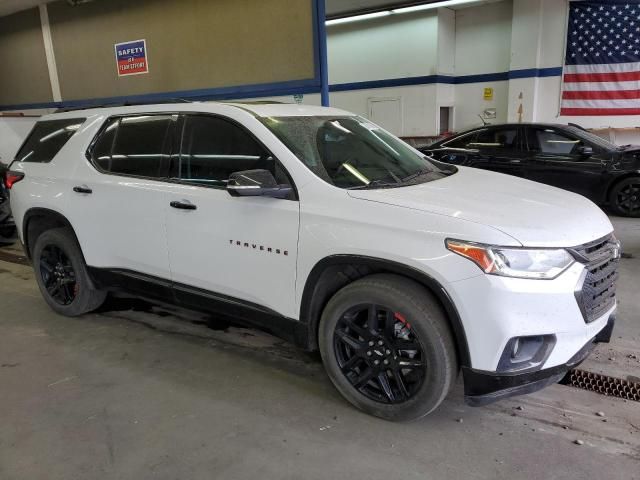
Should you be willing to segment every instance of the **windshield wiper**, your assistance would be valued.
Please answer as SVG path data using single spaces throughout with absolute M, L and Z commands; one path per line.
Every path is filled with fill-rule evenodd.
M 425 168 L 420 170 L 415 173 L 408 176 L 402 179 L 402 182 L 405 183 L 421 176 L 425 174 L 431 173 L 435 173 L 433 169 L 429 168 Z
M 400 185 L 398 184 L 389 183 L 381 180 L 374 180 L 365 185 L 350 187 L 346 188 L 349 190 L 360 190 L 380 188 L 391 187 L 396 187 Z

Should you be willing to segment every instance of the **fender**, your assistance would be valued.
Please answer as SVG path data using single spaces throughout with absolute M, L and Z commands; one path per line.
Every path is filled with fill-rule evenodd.
M 375 273 L 393 273 L 410 278 L 422 285 L 435 295 L 445 311 L 455 339 L 460 366 L 471 367 L 470 355 L 466 336 L 459 313 L 447 291 L 439 282 L 427 274 L 415 268 L 389 260 L 372 257 L 356 255 L 332 255 L 321 260 L 314 266 L 306 281 L 301 302 L 300 318 L 301 322 L 308 324 L 309 340 L 309 349 L 316 350 L 318 344 L 317 331 L 323 307 L 332 295 L 343 286 L 364 276 Z M 336 275 L 322 276 L 327 272 L 342 272 L 343 281 L 336 280 Z
M 48 208 L 34 207 L 26 211 L 23 217 L 22 226 L 22 233 L 23 245 L 27 258 L 31 260 L 31 248 L 29 237 L 34 234 L 36 237 L 46 229 L 51 228 L 68 227 L 73 231 L 77 242 L 77 237 L 75 234 L 75 230 L 65 215 L 57 211 Z M 45 218 L 44 227 L 40 232 L 36 231 L 30 231 L 29 224 L 33 218 Z

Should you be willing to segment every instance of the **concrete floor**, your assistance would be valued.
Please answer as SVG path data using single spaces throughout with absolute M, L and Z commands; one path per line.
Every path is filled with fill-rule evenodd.
M 347 404 L 330 384 L 316 355 L 308 355 L 266 334 L 236 327 L 214 330 L 204 325 L 202 316 L 124 300 L 111 300 L 104 312 L 76 319 L 57 316 L 42 301 L 29 267 L 0 261 L 0 480 L 29 479 L 246 479 L 250 478 L 307 479 L 353 478 L 382 479 L 514 478 L 545 479 L 577 478 L 640 479 L 640 403 L 610 398 L 558 384 L 538 393 L 475 409 L 463 405 L 461 384 L 434 414 L 415 423 L 394 424 L 364 415 Z M 625 355 L 640 352 L 640 299 L 637 294 L 640 283 L 640 220 L 614 219 L 626 251 L 636 258 L 623 259 L 620 286 L 620 321 L 611 345 L 603 346 L 588 364 L 591 368 L 640 376 L 640 362 Z

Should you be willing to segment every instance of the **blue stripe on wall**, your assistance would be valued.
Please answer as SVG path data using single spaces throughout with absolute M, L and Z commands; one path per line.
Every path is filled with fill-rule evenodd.
M 227 99 L 284 96 L 299 94 L 320 93 L 320 87 L 316 79 L 303 80 L 265 84 L 167 92 L 139 95 L 40 103 L 9 105 L 0 105 L 0 110 L 18 110 L 72 107 L 87 107 L 112 104 L 119 104 L 127 102 L 136 103 L 149 103 L 174 99 L 209 100 L 223 100 Z M 561 76 L 563 67 L 552 67 L 550 68 L 513 70 L 506 72 L 458 76 L 438 75 L 421 76 L 334 84 L 329 87 L 331 92 L 338 92 L 381 88 L 435 84 L 463 84 L 493 82 L 527 78 Z

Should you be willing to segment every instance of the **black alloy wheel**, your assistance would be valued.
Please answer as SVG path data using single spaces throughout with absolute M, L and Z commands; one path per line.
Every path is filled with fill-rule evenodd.
M 78 286 L 76 280 L 76 275 L 70 259 L 62 249 L 55 245 L 48 245 L 44 247 L 41 255 L 39 264 L 41 277 L 46 290 L 52 299 L 60 305 L 70 305 L 75 299 L 78 293 Z
M 387 404 L 399 404 L 407 401 L 419 391 L 424 381 L 427 367 L 422 346 L 415 332 L 402 314 L 382 305 L 368 304 L 361 304 L 348 309 L 337 322 L 333 337 L 335 355 L 339 368 L 354 388 L 371 400 Z
M 614 197 L 615 207 L 618 211 L 618 212 L 626 216 L 634 217 L 640 215 L 640 178 L 635 178 L 625 182 L 615 191 L 615 199 Z

